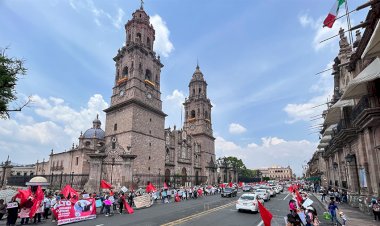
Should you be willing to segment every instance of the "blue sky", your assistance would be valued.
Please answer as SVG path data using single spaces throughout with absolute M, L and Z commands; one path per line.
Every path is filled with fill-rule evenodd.
M 339 27 L 347 27 L 344 19 L 337 21 L 332 29 L 322 28 L 322 21 L 333 5 L 333 1 L 270 0 L 262 1 L 234 0 L 180 0 L 145 0 L 144 10 L 151 16 L 151 22 L 156 30 L 155 51 L 159 54 L 164 65 L 161 75 L 161 88 L 164 110 L 168 115 L 165 126 L 181 125 L 181 103 L 188 94 L 188 85 L 198 59 L 200 67 L 208 83 L 208 95 L 214 105 L 212 116 L 217 155 L 235 155 L 243 159 L 247 167 L 256 168 L 274 165 L 290 165 L 298 175 L 305 160 L 309 160 L 318 142 L 317 134 L 310 134 L 309 126 L 319 121 L 310 121 L 310 117 L 319 114 L 325 107 L 315 108 L 311 107 L 325 102 L 332 92 L 332 77 L 328 72 L 317 76 L 314 74 L 327 68 L 339 51 L 338 38 L 319 45 L 320 40 L 337 34 Z M 6 0 L 0 2 L 0 47 L 9 46 L 8 55 L 23 58 L 28 69 L 27 76 L 20 79 L 17 89 L 20 100 L 11 106 L 18 106 L 26 96 L 33 96 L 33 103 L 20 113 L 11 114 L 11 120 L 0 120 L 0 160 L 9 155 L 14 162 L 29 163 L 47 158 L 52 148 L 58 153 L 76 144 L 79 133 L 91 127 L 92 119 L 99 113 L 104 124 L 105 117 L 102 111 L 109 103 L 114 79 L 115 67 L 112 59 L 125 40 L 124 24 L 130 19 L 132 13 L 141 5 L 139 0 L 119 1 L 115 0 L 105 1 L 86 0 L 82 1 L 32 1 Z M 356 24 L 364 19 L 367 9 L 352 14 L 352 23 Z M 354 8 L 365 1 L 350 0 L 350 8 Z

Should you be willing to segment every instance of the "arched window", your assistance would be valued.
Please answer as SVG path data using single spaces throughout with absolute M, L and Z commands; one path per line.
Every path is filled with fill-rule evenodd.
M 114 126 L 114 131 L 117 131 L 117 123 L 115 123 Z
M 145 75 L 145 79 L 151 81 L 151 75 L 152 77 L 150 70 L 147 69 Z
M 137 42 L 141 42 L 141 33 L 137 33 L 136 40 Z
M 150 49 L 151 49 L 150 39 L 151 38 L 147 37 L 147 48 Z
M 130 42 L 131 40 L 131 35 L 129 33 L 128 38 L 128 40 L 126 41 Z
M 199 91 L 199 94 L 201 94 L 202 89 L 200 87 L 198 91 Z
M 195 110 L 192 110 L 191 113 L 191 118 L 195 118 Z
M 195 93 L 195 89 L 193 89 L 193 95 L 197 94 Z
M 85 144 L 86 147 L 90 146 L 91 142 L 90 141 L 86 141 Z
M 122 76 L 123 77 L 128 77 L 128 68 L 126 65 L 123 69 Z
M 200 115 L 200 109 L 198 107 L 197 114 L 198 118 Z
M 208 118 L 208 113 L 209 112 L 205 111 L 205 118 L 208 119 L 209 117 Z

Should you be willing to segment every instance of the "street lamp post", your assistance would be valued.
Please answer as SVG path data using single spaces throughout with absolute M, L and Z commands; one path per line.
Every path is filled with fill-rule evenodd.
M 161 176 L 160 171 L 161 173 L 161 168 L 158 168 L 159 174 L 158 173 L 159 179 L 159 185 L 158 185 L 160 188 L 161 184 Z

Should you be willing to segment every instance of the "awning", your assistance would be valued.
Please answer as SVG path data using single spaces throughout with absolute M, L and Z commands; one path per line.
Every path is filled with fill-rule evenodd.
M 357 76 L 352 80 L 349 83 L 346 90 L 343 94 L 341 98 L 342 100 L 346 100 L 351 99 L 362 97 L 364 95 L 368 94 L 367 87 L 367 82 L 373 81 L 374 80 L 380 78 L 380 60 L 378 57 L 370 64 Z
M 380 55 L 380 20 L 379 20 L 371 37 L 361 57 L 363 59 L 374 57 Z
M 320 176 L 313 176 L 306 179 L 308 181 L 319 181 L 321 179 Z
M 332 124 L 334 125 L 331 125 L 324 131 L 323 136 L 328 135 L 334 134 L 333 133 L 333 129 L 337 127 L 337 124 Z
M 332 138 L 332 136 L 330 135 L 325 135 L 325 137 L 324 135 L 320 141 L 321 143 L 325 143 L 329 142 Z
M 354 105 L 354 101 L 350 99 L 351 100 L 340 100 L 338 101 L 332 106 L 327 110 L 327 113 L 324 122 L 325 125 L 330 125 L 335 124 L 339 122 L 341 118 L 341 109 L 346 106 L 352 106 Z
M 319 143 L 319 145 L 317 147 L 318 149 L 327 147 L 329 144 L 330 143 Z

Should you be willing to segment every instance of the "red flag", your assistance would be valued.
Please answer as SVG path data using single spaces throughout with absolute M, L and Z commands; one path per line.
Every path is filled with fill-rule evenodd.
M 126 201 L 125 198 L 121 197 L 119 198 L 122 198 L 124 206 L 125 206 L 125 210 L 129 213 L 127 214 L 133 214 L 134 212 L 133 208 L 130 206 L 129 205 Z
M 258 206 L 260 214 L 264 224 L 264 226 L 271 226 L 271 220 L 273 217 L 271 213 L 264 207 L 260 201 L 258 201 Z
M 15 198 L 19 198 L 20 200 L 20 205 L 22 206 L 32 194 L 30 188 L 25 190 L 18 189 L 18 193 L 15 196 Z
M 41 186 L 38 186 L 36 191 L 34 195 L 33 206 L 31 208 L 29 215 L 30 218 L 34 217 L 34 216 L 38 209 L 39 208 L 41 207 L 41 204 L 44 198 L 44 193 L 41 188 Z
M 298 202 L 298 205 L 301 206 L 303 199 L 299 193 L 297 189 L 296 191 L 296 198 Z
M 156 189 L 151 182 L 149 182 L 146 188 L 146 192 L 149 193 L 155 191 Z
M 293 187 L 291 185 L 288 189 L 289 192 L 292 193 L 293 193 Z
M 231 181 L 229 184 L 229 188 L 230 186 L 232 189 L 233 183 Z
M 72 203 L 76 203 L 79 199 L 79 195 L 78 192 L 69 185 L 66 185 L 61 191 L 61 193 L 65 198 L 70 200 Z
M 106 180 L 101 180 L 100 185 L 101 188 L 104 189 L 112 189 L 112 185 L 105 181 Z
M 166 182 L 164 182 L 164 189 L 168 189 L 168 186 Z
M 243 187 L 243 182 L 239 182 L 239 187 Z

